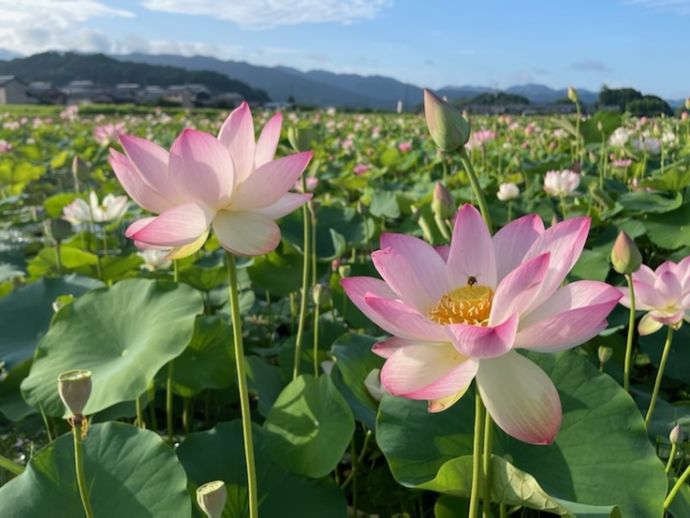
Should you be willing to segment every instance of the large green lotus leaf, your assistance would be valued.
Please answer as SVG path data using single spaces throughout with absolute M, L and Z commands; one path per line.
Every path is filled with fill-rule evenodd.
M 19 363 L 32 357 L 37 343 L 47 329 L 54 314 L 52 303 L 60 296 L 69 294 L 78 296 L 91 289 L 102 286 L 101 282 L 93 279 L 71 275 L 59 278 L 44 278 L 33 283 L 15 290 L 0 300 L 0 361 L 5 361 L 5 369 L 10 370 Z
M 143 518 L 147 517 L 186 518 L 191 514 L 191 501 L 186 489 L 186 476 L 172 449 L 163 442 L 158 434 L 121 423 L 113 422 L 91 426 L 84 442 L 84 468 L 94 513 L 98 518 Z M 24 473 L 0 488 L 0 516 L 8 518 L 43 517 L 60 518 L 72 518 L 84 515 L 75 477 L 73 440 L 71 434 L 65 434 L 39 451 L 30 461 Z
M 260 517 L 267 518 L 299 517 L 304 518 L 344 518 L 346 514 L 346 502 L 339 488 L 329 479 L 314 480 L 291 473 L 282 468 L 272 460 L 265 447 L 265 433 L 260 427 L 254 426 L 253 433 Z M 237 421 L 218 423 L 212 430 L 190 434 L 176 451 L 189 477 L 189 491 L 193 494 L 198 486 L 212 480 L 223 480 L 226 484 L 228 496 L 223 518 L 244 518 L 248 516 L 247 487 L 241 423 Z M 201 512 L 194 506 L 195 516 L 202 516 Z
M 280 394 L 285 385 L 278 366 L 267 363 L 262 357 L 251 355 L 245 357 L 246 372 L 249 390 L 255 395 L 258 402 L 257 407 L 260 414 L 264 417 L 268 415 L 275 401 Z
M 22 392 L 26 401 L 37 409 L 40 405 L 49 416 L 63 416 L 66 411 L 57 394 L 56 381 L 59 373 L 76 368 L 92 370 L 93 390 L 85 410 L 85 414 L 92 414 L 122 401 L 131 401 L 144 392 L 155 375 L 167 362 L 180 355 L 192 338 L 196 316 L 202 309 L 202 300 L 199 292 L 183 284 L 142 279 L 123 280 L 113 286 L 92 291 L 59 311 L 50 328 L 39 344 L 37 356 L 29 375 L 22 384 Z
M 665 213 L 679 208 L 683 202 L 683 195 L 679 192 L 674 193 L 670 197 L 659 193 L 641 191 L 639 192 L 630 192 L 622 194 L 618 198 L 618 202 L 621 203 L 628 212 L 643 213 Z
M 364 380 L 373 369 L 381 368 L 384 360 L 372 353 L 371 349 L 377 339 L 366 335 L 346 334 L 337 339 L 330 350 L 336 360 L 331 375 L 333 382 L 348 402 L 356 418 L 371 429 L 375 428 L 375 421 L 378 404 L 372 397 L 364 384 Z
M 28 375 L 33 361 L 29 359 L 16 366 L 7 375 L 0 383 L 0 412 L 8 419 L 12 421 L 18 421 L 30 414 L 34 413 L 34 409 L 27 404 L 22 397 L 20 390 L 21 381 Z
M 663 468 L 647 438 L 642 418 L 633 401 L 611 377 L 602 374 L 585 358 L 576 352 L 569 351 L 553 355 L 529 355 L 552 379 L 558 388 L 564 412 L 562 426 L 554 444 L 547 446 L 533 446 L 511 438 L 496 429 L 493 452 L 503 457 L 518 469 L 533 476 L 546 493 L 553 498 L 593 506 L 618 506 L 623 516 L 660 517 L 666 490 L 666 479 Z M 459 457 L 472 454 L 473 398 L 471 391 L 458 403 L 443 413 L 429 414 L 425 403 L 386 396 L 381 402 L 377 423 L 377 440 L 397 480 L 408 486 L 419 486 L 433 480 L 445 463 Z
M 663 214 L 650 214 L 647 218 L 645 224 L 649 238 L 656 245 L 669 250 L 674 250 L 683 246 L 690 246 L 690 203 L 686 203 L 677 209 Z
M 264 424 L 266 435 L 266 445 L 273 458 L 284 467 L 296 473 L 316 478 L 325 476 L 337 466 L 349 444 L 354 430 L 354 418 L 348 405 L 327 374 L 317 379 L 310 375 L 301 375 L 288 384 L 276 400 Z
M 205 389 L 223 389 L 234 383 L 236 378 L 236 369 L 233 351 L 232 334 L 232 326 L 219 316 L 199 316 L 196 320 L 191 341 L 182 354 L 175 360 L 174 371 L 174 382 L 173 387 L 176 393 L 184 397 L 193 397 Z

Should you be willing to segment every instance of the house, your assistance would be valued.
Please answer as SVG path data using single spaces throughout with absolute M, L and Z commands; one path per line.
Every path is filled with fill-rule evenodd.
M 9 104 L 33 104 L 37 100 L 27 94 L 28 85 L 13 75 L 8 75 L 6 76 L 0 76 L 0 105 Z

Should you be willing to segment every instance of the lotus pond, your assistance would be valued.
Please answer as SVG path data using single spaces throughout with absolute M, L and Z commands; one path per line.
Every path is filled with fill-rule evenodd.
M 243 104 L 234 111 L 168 111 L 115 107 L 11 109 L 0 113 L 0 516 L 5 517 L 394 517 L 541 516 L 690 517 L 690 429 L 690 266 L 690 118 L 644 119 L 606 111 L 579 117 L 463 116 L 428 92 L 422 114 L 351 114 L 326 111 L 272 113 Z

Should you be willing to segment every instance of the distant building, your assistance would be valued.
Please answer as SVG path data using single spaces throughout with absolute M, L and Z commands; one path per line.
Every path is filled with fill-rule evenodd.
M 9 104 L 33 104 L 37 100 L 27 94 L 28 85 L 13 75 L 9 75 L 7 76 L 0 76 L 0 105 Z

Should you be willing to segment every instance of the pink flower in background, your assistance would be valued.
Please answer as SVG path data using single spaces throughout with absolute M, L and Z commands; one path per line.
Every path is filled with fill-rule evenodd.
M 399 144 L 398 143 L 398 148 L 400 152 L 405 153 L 409 152 L 412 148 L 412 142 L 408 141 L 406 141 Z
M 613 160 L 612 165 L 617 168 L 626 168 L 631 166 L 632 164 L 632 160 L 630 159 L 615 159 L 617 160 Z
M 342 149 L 347 150 L 351 149 L 353 147 L 353 143 L 352 139 L 348 138 L 344 140 L 340 144 Z
M 690 117 L 690 113 L 686 112 L 688 111 L 683 111 L 681 114 L 681 120 L 684 121 L 688 120 Z
M 312 176 L 307 176 L 305 180 L 306 184 L 306 192 L 313 192 L 317 188 L 319 181 L 318 177 Z M 293 187 L 296 191 L 303 192 L 301 179 L 298 179 Z
M 654 270 L 645 265 L 632 274 L 636 308 L 647 312 L 639 322 L 638 329 L 640 335 L 646 335 L 656 332 L 664 325 L 679 327 L 684 320 L 690 322 L 690 255 L 677 263 L 668 260 Z M 620 303 L 626 307 L 630 307 L 630 300 L 627 288 L 620 288 L 622 296 Z
M 357 164 L 354 168 L 353 170 L 356 175 L 361 175 L 369 171 L 370 170 L 370 166 L 365 164 Z
M 93 127 L 93 137 L 102 147 L 117 142 L 119 137 L 125 133 L 125 125 L 122 123 L 109 124 Z
M 74 121 L 78 119 L 79 115 L 79 107 L 76 105 L 69 105 L 65 109 L 61 111 L 59 115 L 61 119 L 70 121 Z
M 497 198 L 501 201 L 509 201 L 518 198 L 520 193 L 519 187 L 514 183 L 508 182 L 510 183 L 501 183 L 498 190 L 497 194 Z
M 11 144 L 4 140 L 0 140 L 0 154 L 8 153 L 13 150 L 13 146 Z
M 465 147 L 469 149 L 479 148 L 483 146 L 487 143 L 496 139 L 496 132 L 489 130 L 481 130 L 471 133 L 469 141 L 466 143 Z
M 571 194 L 578 188 L 580 181 L 580 175 L 573 171 L 566 169 L 567 170 L 555 171 L 549 171 L 545 174 L 544 183 L 544 191 L 551 196 L 566 196 Z
M 312 152 L 302 152 L 274 160 L 282 123 L 281 114 L 274 115 L 264 127 L 259 138 L 255 140 L 253 120 L 249 106 L 243 102 L 225 121 L 217 138 L 207 133 L 187 128 L 177 138 L 168 152 L 154 143 L 134 136 L 122 135 L 120 139 L 125 155 L 111 148 L 109 160 L 124 189 L 143 208 L 160 215 L 136 220 L 125 232 L 141 248 L 170 248 L 170 258 L 181 258 L 192 254 L 202 247 L 212 227 L 223 248 L 237 255 L 248 256 L 262 255 L 276 249 L 282 235 L 275 221 L 307 202 L 312 194 L 289 193 L 312 157 Z
M 381 249 L 372 255 L 373 263 L 383 279 L 356 277 L 343 279 L 342 284 L 348 296 L 365 315 L 394 337 L 374 345 L 374 352 L 387 359 L 380 375 L 382 386 L 393 395 L 429 401 L 429 411 L 440 411 L 455 403 L 465 392 L 473 379 L 492 418 L 507 433 L 523 441 L 535 444 L 551 444 L 559 430 L 562 414 L 559 396 L 551 380 L 537 365 L 514 350 L 523 349 L 539 352 L 553 352 L 572 348 L 590 339 L 606 328 L 606 317 L 621 297 L 618 290 L 602 282 L 580 281 L 562 285 L 565 278 L 580 256 L 591 224 L 589 218 L 572 218 L 546 229 L 538 215 L 526 216 L 509 223 L 492 237 L 477 210 L 468 204 L 458 211 L 450 246 L 440 251 L 418 238 L 399 234 L 382 234 Z

